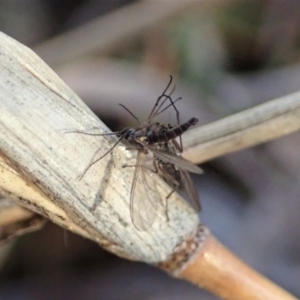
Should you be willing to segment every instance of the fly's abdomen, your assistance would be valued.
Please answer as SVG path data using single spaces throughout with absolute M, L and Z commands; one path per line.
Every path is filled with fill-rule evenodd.
M 190 120 L 185 123 L 182 124 L 168 130 L 165 130 L 159 133 L 157 133 L 152 131 L 148 131 L 147 134 L 147 143 L 150 145 L 165 142 L 167 142 L 178 137 L 188 130 L 190 126 L 194 125 L 198 122 L 198 118 L 191 118 Z
M 167 183 L 174 188 L 175 187 L 179 187 L 180 185 L 181 177 L 180 179 L 180 174 L 179 170 L 177 170 L 173 164 L 166 162 L 160 161 L 162 160 L 157 160 L 158 162 L 158 168 L 160 172 L 160 174 Z

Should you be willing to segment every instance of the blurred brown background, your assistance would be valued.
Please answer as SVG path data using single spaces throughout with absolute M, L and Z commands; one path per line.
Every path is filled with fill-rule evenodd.
M 106 1 L 102 0 L 0 0 L 0 30 L 35 50 L 99 116 L 113 131 L 134 124 L 134 120 L 117 104 L 122 102 L 141 119 L 146 119 L 156 99 L 162 93 L 172 73 L 176 86 L 175 97 L 184 97 L 177 105 L 183 121 L 196 116 L 202 125 L 269 100 L 300 90 L 300 10 L 298 1 L 223 1 L 147 0 L 141 1 L 119 0 Z M 203 210 L 199 217 L 225 245 L 250 265 L 300 298 L 300 134 L 296 133 L 275 141 L 217 159 L 203 165 L 205 175 L 194 178 L 202 200 Z M 146 265 L 122 260 L 104 251 L 94 244 L 48 223 L 43 230 L 22 237 L 0 248 L 0 299 L 206 299 L 217 298 L 188 284 L 169 277 L 161 271 Z M 171 112 L 161 121 L 175 123 L 174 117 Z

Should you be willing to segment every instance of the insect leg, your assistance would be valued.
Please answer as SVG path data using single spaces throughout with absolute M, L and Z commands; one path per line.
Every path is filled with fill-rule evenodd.
M 157 107 L 159 104 L 159 103 L 163 96 L 164 97 L 166 92 L 170 86 L 172 82 L 173 78 L 170 74 L 170 80 L 167 86 L 163 92 L 161 96 L 160 95 L 156 102 L 148 118 L 148 121 L 152 120 L 152 118 L 156 115 L 157 111 Z M 159 110 L 160 106 L 158 109 Z
M 181 134 L 180 136 L 180 143 L 176 142 L 178 141 L 174 139 L 171 140 L 176 149 L 180 152 L 183 152 L 183 148 L 181 138 Z
M 79 181 L 81 180 L 86 173 L 90 168 L 92 166 L 102 159 L 104 157 L 116 147 L 123 138 L 123 136 L 121 136 L 117 142 L 106 152 L 99 158 L 94 161 L 90 163 L 89 164 L 84 170 L 83 172 L 78 179 L 79 179 Z M 99 151 L 101 149 L 98 149 L 93 156 L 92 161 L 93 159 Z

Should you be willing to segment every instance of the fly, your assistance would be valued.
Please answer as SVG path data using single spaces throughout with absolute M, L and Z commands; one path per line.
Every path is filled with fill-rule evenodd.
M 178 98 L 174 102 L 171 97 L 174 89 L 168 95 L 167 93 L 172 81 L 172 76 L 170 76 L 170 80 L 165 90 L 158 98 L 148 118 L 148 122 L 143 124 L 139 120 L 131 111 L 121 104 L 120 105 L 130 113 L 140 125 L 136 128 L 126 128 L 118 132 L 100 134 L 88 133 L 81 131 L 69 131 L 69 133 L 80 133 L 88 135 L 99 136 L 116 135 L 118 139 L 116 143 L 106 152 L 99 158 L 93 160 L 98 151 L 94 155 L 91 162 L 84 170 L 79 179 L 80 181 L 90 168 L 114 149 L 121 141 L 125 141 L 129 150 L 137 150 L 137 155 L 130 195 L 130 208 L 131 218 L 134 225 L 138 230 L 146 230 L 150 228 L 154 221 L 157 211 L 159 205 L 163 205 L 161 199 L 156 189 L 154 180 L 146 170 L 145 162 L 145 158 L 148 152 L 152 152 L 154 156 L 153 164 L 155 168 L 155 172 L 159 171 L 163 179 L 170 184 L 173 189 L 167 198 L 183 184 L 192 203 L 199 203 L 194 207 L 200 211 L 200 206 L 197 193 L 194 187 L 188 172 L 201 174 L 202 170 L 197 166 L 189 161 L 181 157 L 182 147 L 181 135 L 191 126 L 196 124 L 198 120 L 195 117 L 180 125 L 179 112 L 174 104 L 182 98 Z M 175 109 L 178 123 L 177 127 L 166 126 L 162 124 L 153 122 L 153 118 L 159 115 L 171 106 Z M 145 197 L 137 197 L 136 189 L 142 189 L 142 193 Z M 178 136 L 180 139 L 180 146 L 176 140 Z M 180 151 L 176 153 L 174 147 Z M 169 100 L 170 104 L 165 103 Z

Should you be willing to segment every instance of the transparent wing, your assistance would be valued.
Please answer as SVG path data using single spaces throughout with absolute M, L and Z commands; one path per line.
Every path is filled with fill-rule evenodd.
M 185 190 L 187 195 L 190 200 L 191 203 L 196 210 L 199 211 L 201 210 L 201 205 L 198 193 L 194 185 L 189 173 L 187 171 L 180 169 L 180 172 L 182 184 L 183 189 Z
M 149 150 L 162 160 L 165 161 L 169 162 L 184 170 L 186 170 L 193 173 L 202 174 L 203 172 L 201 168 L 189 161 L 180 156 L 158 149 L 156 149 L 153 147 L 147 145 L 143 145 L 145 148 Z
M 130 206 L 131 218 L 134 225 L 138 230 L 143 231 L 149 229 L 152 225 L 154 221 L 160 207 L 162 207 L 162 202 L 159 194 L 156 188 L 156 185 L 153 173 L 150 172 L 144 164 L 144 160 L 145 154 L 141 151 L 139 151 L 137 157 L 133 180 L 131 189 L 130 202 Z

